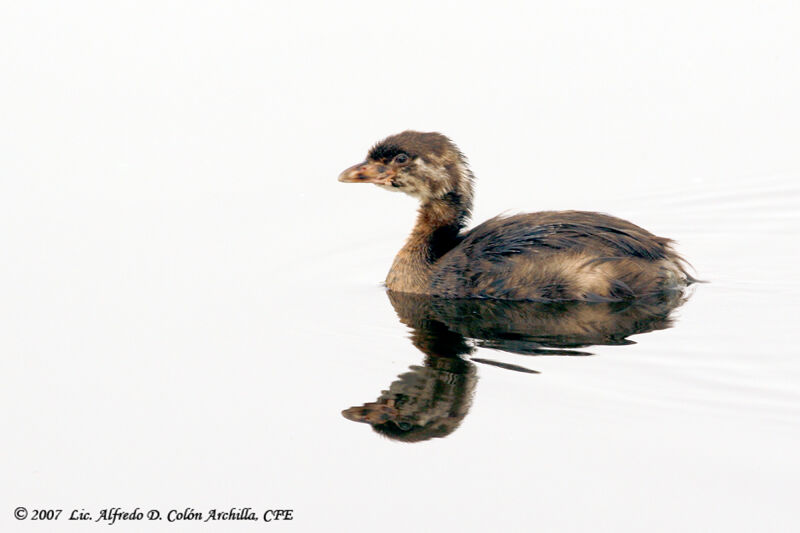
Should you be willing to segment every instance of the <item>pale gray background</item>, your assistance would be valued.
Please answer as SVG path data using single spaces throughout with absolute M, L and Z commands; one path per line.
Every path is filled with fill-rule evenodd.
M 104 524 L 33 524 L 12 519 L 13 507 L 72 509 L 221 507 L 294 508 L 295 522 L 269 526 L 284 530 L 440 530 L 491 527 L 547 531 L 786 531 L 798 528 L 800 376 L 795 338 L 800 151 L 800 14 L 794 2 L 494 2 L 144 2 L 5 2 L 0 5 L 0 388 L 2 427 L 0 530 L 99 530 Z M 597 349 L 595 358 L 523 360 L 493 353 L 493 357 L 542 371 L 534 377 L 481 366 L 475 404 L 461 428 L 447 439 L 412 445 L 394 443 L 340 417 L 341 409 L 374 399 L 401 372 L 421 360 L 378 285 L 413 221 L 413 201 L 372 188 L 337 184 L 337 172 L 362 159 L 371 142 L 406 128 L 443 131 L 461 146 L 478 177 L 476 221 L 504 211 L 580 208 L 612 212 L 674 239 L 709 285 L 699 287 L 672 330 L 642 336 L 635 347 Z M 192 529 L 192 524 L 115 525 L 115 531 Z M 265 524 L 203 524 L 202 530 L 260 529 Z

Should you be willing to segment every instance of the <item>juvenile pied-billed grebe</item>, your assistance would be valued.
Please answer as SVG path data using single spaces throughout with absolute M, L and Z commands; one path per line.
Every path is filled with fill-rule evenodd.
M 370 150 L 366 160 L 342 172 L 338 181 L 353 183 L 372 183 L 390 190 L 401 191 L 420 199 L 419 215 L 411 235 L 396 257 L 386 279 L 386 285 L 390 290 L 452 298 L 490 298 L 518 300 L 561 301 L 624 300 L 682 288 L 692 281 L 669 239 L 658 237 L 627 221 L 600 213 L 575 211 L 545 212 L 495 217 L 468 231 L 462 231 L 471 213 L 474 177 L 463 155 L 450 139 L 441 134 L 406 131 L 382 140 Z

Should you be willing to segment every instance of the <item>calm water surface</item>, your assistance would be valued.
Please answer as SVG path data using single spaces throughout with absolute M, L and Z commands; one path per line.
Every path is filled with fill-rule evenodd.
M 789 530 L 796 522 L 791 503 L 800 488 L 797 446 L 800 441 L 800 352 L 793 338 L 795 309 L 800 287 L 793 272 L 798 255 L 800 190 L 791 179 L 777 177 L 738 183 L 726 190 L 714 185 L 687 184 L 684 190 L 658 191 L 606 203 L 616 213 L 674 238 L 706 283 L 695 285 L 682 296 L 628 306 L 512 304 L 492 302 L 449 302 L 389 294 L 378 284 L 393 252 L 389 244 L 356 242 L 346 250 L 334 251 L 322 261 L 332 272 L 310 287 L 293 331 L 307 357 L 321 365 L 314 398 L 326 398 L 326 446 L 336 458 L 333 479 L 358 479 L 354 508 L 374 508 L 377 516 L 393 515 L 397 529 L 431 520 L 450 525 L 539 524 L 546 530 L 686 530 Z M 393 503 L 399 493 L 414 495 L 400 512 Z
M 14 503 L 64 507 L 129 505 L 206 509 L 221 506 L 294 508 L 296 528 L 319 531 L 333 524 L 351 524 L 354 530 L 385 531 L 493 527 L 555 531 L 788 531 L 797 525 L 795 509 L 800 486 L 800 360 L 794 336 L 800 287 L 795 274 L 800 223 L 800 189 L 792 178 L 772 177 L 733 184 L 696 183 L 635 196 L 585 199 L 570 207 L 606 210 L 673 238 L 706 283 L 693 286 L 686 294 L 632 305 L 560 305 L 446 302 L 387 293 L 380 283 L 413 218 L 411 202 L 378 190 L 340 187 L 332 181 L 323 196 L 288 195 L 285 210 L 265 215 L 258 195 L 196 193 L 183 205 L 173 197 L 111 198 L 112 205 L 83 212 L 56 195 L 21 196 L 14 219 L 26 225 L 25 240 L 14 242 L 4 320 L 4 376 L 3 401 L 16 407 L 6 414 L 8 450 L 16 458 L 4 474 L 17 488 Z M 298 205 L 312 206 L 320 217 L 291 218 Z M 140 199 L 152 214 L 142 221 Z
M 538 531 L 560 533 L 800 532 L 800 350 L 797 339 L 800 249 L 800 6 L 797 2 L 601 2 L 418 2 L 173 2 L 3 2 L 0 8 L 0 335 L 0 532 L 354 531 L 359 532 Z M 387 293 L 381 283 L 415 220 L 413 200 L 375 188 L 337 183 L 339 172 L 362 159 L 371 143 L 407 128 L 443 132 L 459 144 L 477 178 L 473 226 L 500 213 L 574 209 L 607 212 L 674 240 L 701 280 L 685 294 L 631 305 L 552 305 L 431 301 Z M 14 519 L 14 508 L 98 511 L 105 508 L 178 510 L 293 509 L 294 521 L 285 523 L 43 523 Z

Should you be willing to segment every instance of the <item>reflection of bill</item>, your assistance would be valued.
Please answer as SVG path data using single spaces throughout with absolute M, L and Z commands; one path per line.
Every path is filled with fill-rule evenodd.
M 415 442 L 448 435 L 456 429 L 468 412 L 477 381 L 475 362 L 527 373 L 538 373 L 525 367 L 483 358 L 467 358 L 478 346 L 521 355 L 583 356 L 592 354 L 576 349 L 594 345 L 631 345 L 630 335 L 668 328 L 673 324 L 669 314 L 686 300 L 686 296 L 678 292 L 664 293 L 631 302 L 597 303 L 577 302 L 545 303 L 499 300 L 454 300 L 388 291 L 388 296 L 402 322 L 411 328 L 411 342 L 426 355 L 423 366 L 413 366 L 389 386 L 376 401 L 344 410 L 343 416 L 352 421 L 368 423 L 379 433 L 396 440 Z

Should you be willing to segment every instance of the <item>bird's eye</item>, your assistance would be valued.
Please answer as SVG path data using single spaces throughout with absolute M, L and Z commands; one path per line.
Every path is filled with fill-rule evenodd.
M 397 163 L 402 164 L 407 162 L 409 158 L 407 154 L 402 153 L 395 156 L 394 161 Z

